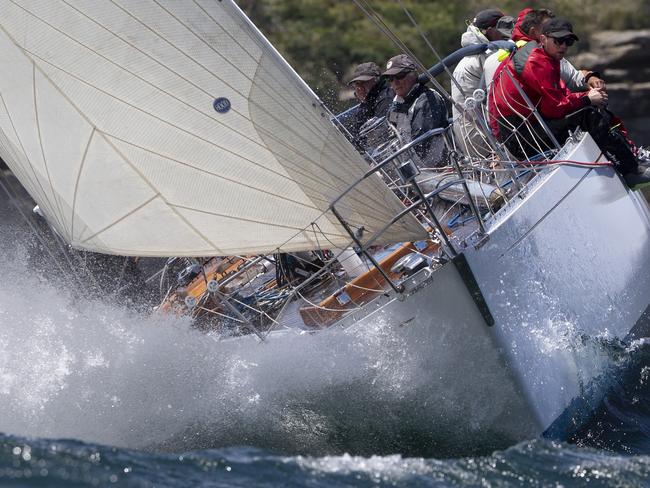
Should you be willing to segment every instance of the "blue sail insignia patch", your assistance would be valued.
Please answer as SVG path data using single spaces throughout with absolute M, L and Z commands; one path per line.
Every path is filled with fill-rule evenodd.
M 225 113 L 229 111 L 231 107 L 231 103 L 230 100 L 224 97 L 222 97 L 215 99 L 213 103 L 213 106 L 215 110 L 219 113 Z

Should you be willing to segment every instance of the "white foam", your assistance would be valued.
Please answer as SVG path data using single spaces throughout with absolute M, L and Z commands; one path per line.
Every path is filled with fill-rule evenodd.
M 318 454 L 341 452 L 399 452 L 405 444 L 419 445 L 421 439 L 444 450 L 463 451 L 463 441 L 473 450 L 484 433 L 494 440 L 494 431 L 490 429 L 513 393 L 505 388 L 490 405 L 484 401 L 484 389 L 493 395 L 503 373 L 486 367 L 472 340 L 451 327 L 436 328 L 434 323 L 421 327 L 428 337 L 408 338 L 414 329 L 386 323 L 381 317 L 347 330 L 336 328 L 317 334 L 286 333 L 273 336 L 262 345 L 252 336 L 221 342 L 192 328 L 187 319 L 143 315 L 128 310 L 119 304 L 73 296 L 71 291 L 33 273 L 19 244 L 0 257 L 0 324 L 0 432 L 24 436 L 74 439 L 126 447 L 183 450 L 251 444 L 283 451 Z M 462 342 L 466 355 L 463 359 L 449 344 Z M 467 362 L 476 360 L 482 367 Z
M 289 333 L 261 345 L 253 337 L 221 342 L 190 327 L 189 320 L 136 314 L 114 304 L 77 297 L 31 273 L 27 265 L 9 256 L 0 263 L 4 279 L 0 285 L 0 431 L 17 435 L 77 439 L 120 446 L 141 447 L 159 444 L 173 438 L 185 448 L 193 448 L 194 437 L 200 445 L 227 443 L 246 444 L 254 434 L 291 438 L 302 446 L 324 443 L 331 428 L 331 404 L 323 414 L 318 405 L 333 390 L 344 391 L 363 377 L 378 396 L 399 399 L 409 387 L 404 381 L 410 372 L 399 343 L 380 322 L 355 338 L 343 330 L 314 335 Z

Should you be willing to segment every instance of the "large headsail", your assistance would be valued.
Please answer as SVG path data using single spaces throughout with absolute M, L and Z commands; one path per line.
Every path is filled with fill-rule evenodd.
M 76 248 L 123 255 L 222 255 L 263 253 L 278 248 L 298 250 L 347 245 L 351 239 L 328 209 L 330 202 L 369 168 L 363 160 L 331 124 L 319 100 L 232 1 L 122 0 L 89 1 L 75 0 L 0 1 L 0 155 L 39 204 L 57 231 Z M 362 183 L 336 206 L 353 227 L 364 227 L 368 237 L 403 208 L 392 192 L 373 176 Z M 424 236 L 421 226 L 409 215 L 387 232 L 381 242 L 412 240 Z

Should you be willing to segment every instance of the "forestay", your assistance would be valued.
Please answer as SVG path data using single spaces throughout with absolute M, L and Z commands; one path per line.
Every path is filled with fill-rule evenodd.
M 351 240 L 327 206 L 369 167 L 329 122 L 329 115 L 318 99 L 232 1 L 65 0 L 0 1 L 0 155 L 39 204 L 57 231 L 76 248 L 122 255 L 223 255 L 265 253 L 278 248 L 298 250 L 344 246 Z M 355 229 L 363 226 L 367 238 L 404 207 L 377 176 L 366 180 L 336 206 Z M 424 236 L 421 226 L 409 215 L 386 233 L 381 242 L 413 240 Z

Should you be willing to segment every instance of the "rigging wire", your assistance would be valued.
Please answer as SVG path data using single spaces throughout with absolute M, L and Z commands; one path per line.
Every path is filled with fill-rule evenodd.
M 370 20 L 375 24 L 382 33 L 392 41 L 395 45 L 412 59 L 427 76 L 436 89 L 452 103 L 454 103 L 450 95 L 435 78 L 428 73 L 428 69 L 413 52 L 393 29 L 387 24 L 383 18 L 370 4 L 369 0 L 353 0 L 354 2 L 366 16 Z M 402 5 L 407 15 L 427 44 L 438 61 L 442 63 L 442 59 L 437 51 L 431 44 L 419 27 L 419 26 L 408 10 Z M 444 65 L 444 70 L 450 74 L 446 65 Z M 401 0 L 397 1 L 402 4 Z
M 35 226 L 32 220 L 24 212 L 18 203 L 19 197 L 11 187 L 4 172 L 0 175 L 0 185 L 14 207 L 25 223 L 27 223 L 42 247 L 62 273 L 64 277 L 70 275 L 73 280 L 73 285 L 77 288 L 76 292 L 83 296 L 85 289 L 84 285 L 74 271 L 75 267 L 71 261 L 67 250 L 62 245 L 57 235 L 54 235 L 54 239 L 67 261 L 69 271 L 68 273 L 62 263 L 62 260 L 53 253 L 48 242 L 44 238 L 42 230 Z
M 440 62 L 442 62 L 442 57 L 439 54 L 411 13 L 404 4 L 402 0 L 398 0 L 398 2 L 409 19 L 420 35 L 427 46 L 438 60 Z M 452 83 L 454 83 L 464 97 L 467 96 L 459 83 L 455 78 L 445 63 L 442 63 L 443 67 L 443 68 L 450 78 Z M 432 83 L 439 89 L 441 89 L 446 93 L 434 78 L 429 74 L 427 69 L 420 63 Z M 449 97 L 453 104 L 454 100 Z

